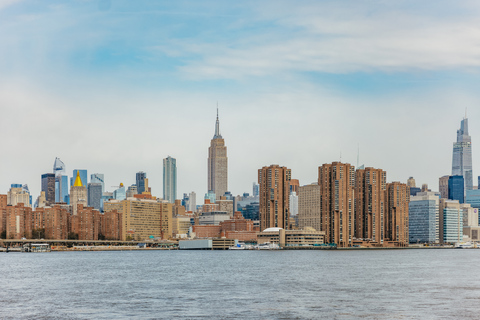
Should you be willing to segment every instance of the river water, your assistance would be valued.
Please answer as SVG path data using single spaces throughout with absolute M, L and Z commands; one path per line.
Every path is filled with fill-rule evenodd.
M 286 251 L 146 251 L 21 253 L 0 253 L 0 319 L 319 319 L 480 319 L 480 250 L 445 250 L 438 250 Z

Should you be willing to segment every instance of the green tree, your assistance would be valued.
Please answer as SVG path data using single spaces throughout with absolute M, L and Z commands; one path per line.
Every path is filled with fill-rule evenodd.
M 6 239 L 7 238 L 6 235 L 6 230 L 3 230 L 0 235 L 1 240 L 2 239 Z
M 78 240 L 78 234 L 73 232 L 69 232 L 67 237 L 69 241 L 70 240 Z

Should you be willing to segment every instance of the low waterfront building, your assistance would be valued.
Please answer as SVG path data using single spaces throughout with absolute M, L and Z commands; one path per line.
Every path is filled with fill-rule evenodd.
M 302 230 L 286 230 L 282 228 L 271 227 L 273 228 L 268 228 L 263 231 L 257 234 L 257 240 L 259 244 L 269 242 L 278 244 L 282 247 L 287 246 L 312 246 L 321 245 L 325 243 L 325 232 L 321 231 L 316 231 L 315 229 L 307 227 Z

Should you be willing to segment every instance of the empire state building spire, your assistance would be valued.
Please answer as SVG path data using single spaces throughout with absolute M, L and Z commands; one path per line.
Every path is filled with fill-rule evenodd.
M 217 114 L 215 130 L 215 134 L 213 138 L 214 139 L 222 139 L 222 137 L 220 133 L 219 122 L 218 107 L 217 110 Z

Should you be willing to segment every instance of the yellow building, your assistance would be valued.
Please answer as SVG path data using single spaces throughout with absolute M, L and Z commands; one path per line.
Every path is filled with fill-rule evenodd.
M 175 217 L 174 216 L 172 225 L 173 233 L 176 238 L 181 238 L 186 237 L 187 234 L 191 225 L 191 216 L 179 215 Z
M 116 210 L 122 214 L 123 222 L 121 240 L 144 240 L 148 239 L 152 236 L 156 238 L 169 239 L 172 235 L 172 204 L 159 202 L 152 199 L 134 199 L 130 198 L 125 200 L 110 200 L 104 204 L 104 212 Z
M 286 230 L 282 228 L 273 227 L 266 229 L 262 232 L 257 233 L 257 238 L 258 244 L 266 243 L 268 242 L 277 244 L 281 247 L 290 246 L 314 246 L 321 245 L 325 243 L 325 232 L 321 231 L 317 231 L 310 227 L 306 227 L 302 230 Z

